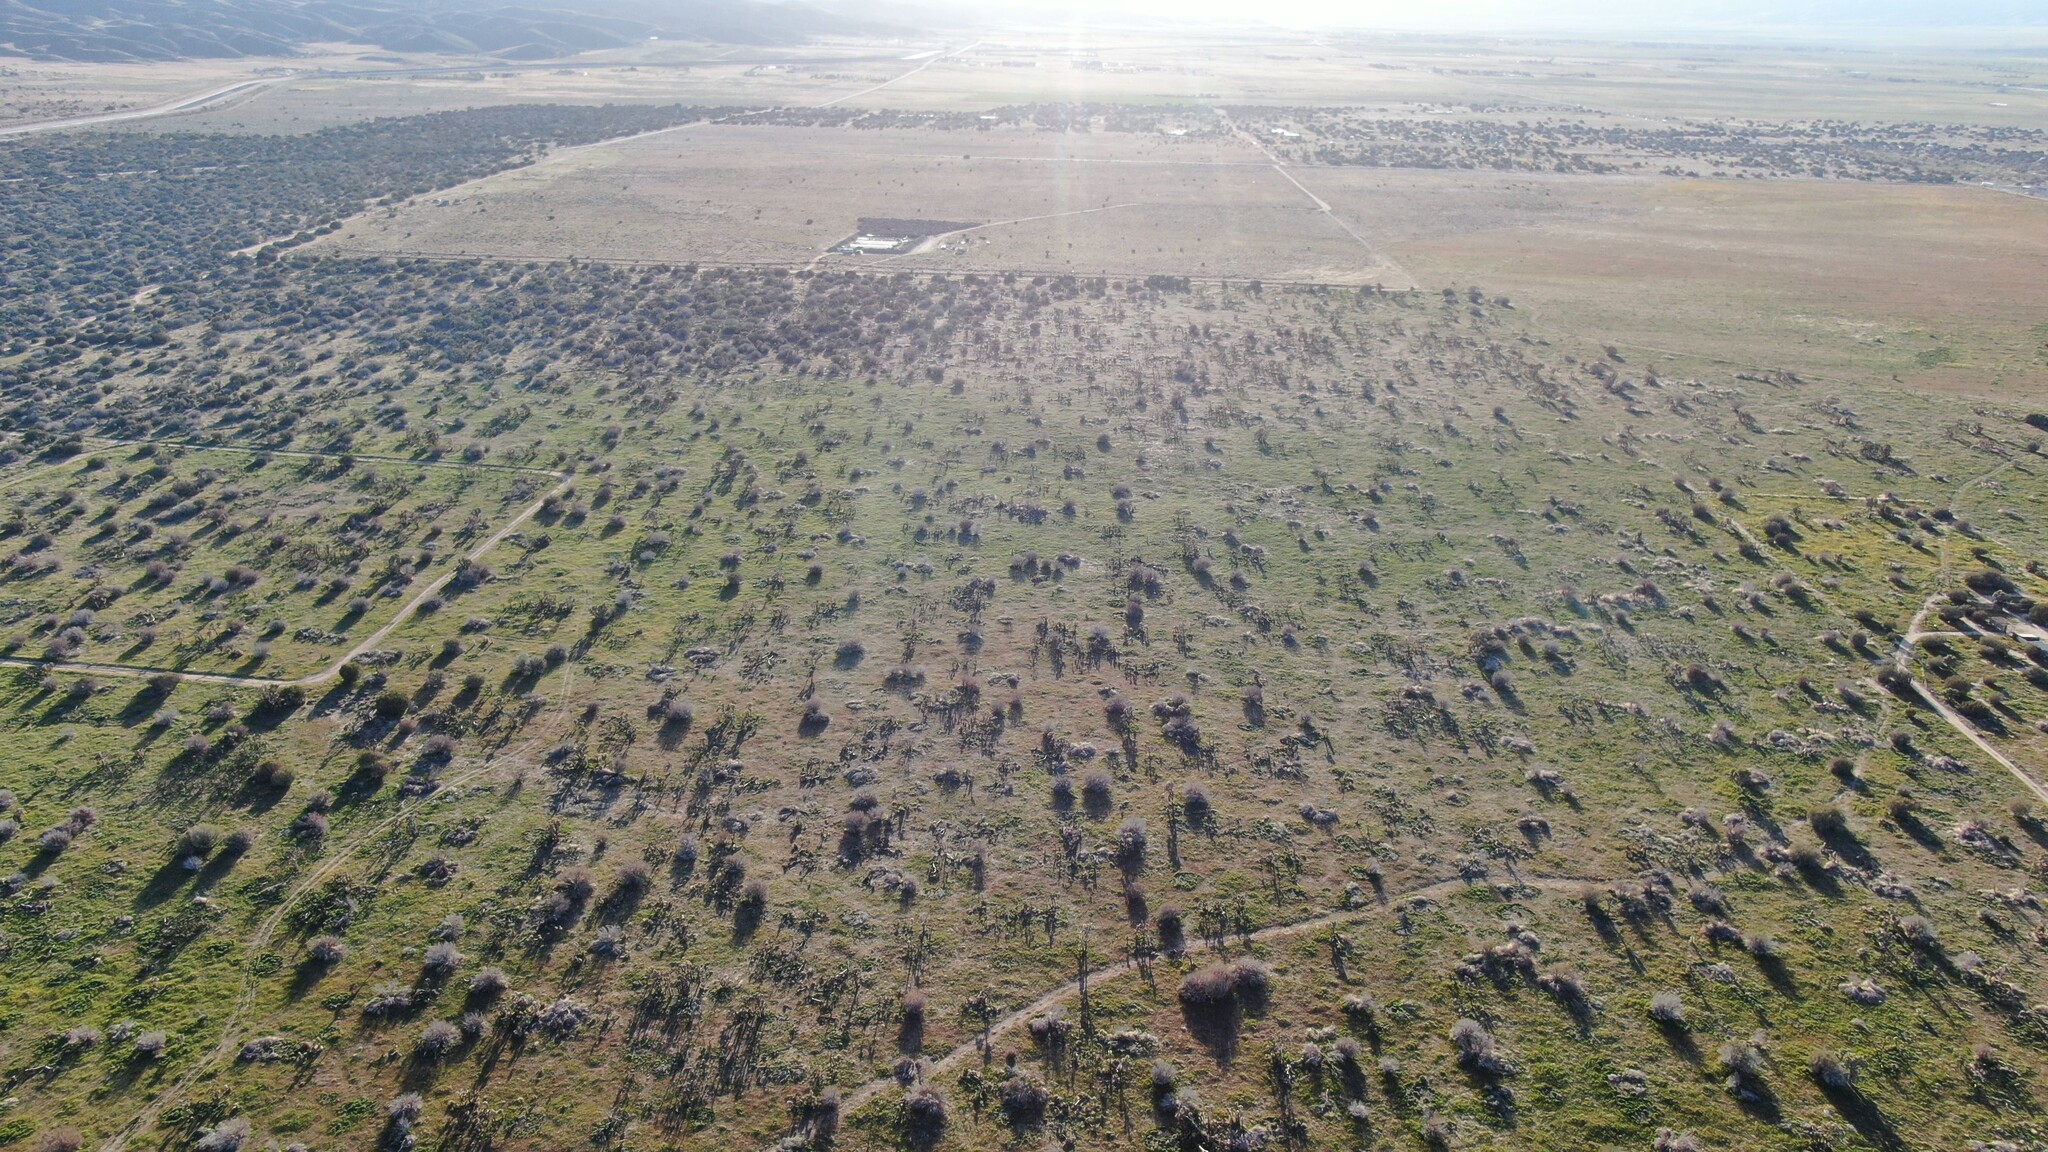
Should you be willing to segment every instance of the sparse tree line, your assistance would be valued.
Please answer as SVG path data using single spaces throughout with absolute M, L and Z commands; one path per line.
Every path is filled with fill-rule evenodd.
M 1866 124 L 1846 121 L 1776 123 L 1745 121 L 1645 128 L 1570 119 L 1506 120 L 1443 116 L 1416 118 L 1374 116 L 1351 109 L 1259 107 L 1231 108 L 1232 116 L 1264 137 L 1283 125 L 1301 137 L 1274 141 L 1273 147 L 1304 162 L 1338 165 L 1606 173 L 1644 169 L 1696 176 L 1704 169 L 1754 177 L 1844 179 L 1944 183 L 1971 180 L 2029 183 L 2048 178 L 2048 132 L 2036 129 L 1921 123 Z
M 579 144 L 698 120 L 721 110 L 678 106 L 603 106 L 521 105 L 366 121 L 304 135 L 101 133 L 54 134 L 0 143 L 0 213 L 11 222 L 0 279 L 0 319 L 10 348 L 83 334 L 106 342 L 147 343 L 148 327 L 124 323 L 127 301 L 149 286 L 192 282 L 227 262 L 230 253 L 269 241 L 305 237 L 376 202 L 395 202 L 520 164 L 551 147 Z

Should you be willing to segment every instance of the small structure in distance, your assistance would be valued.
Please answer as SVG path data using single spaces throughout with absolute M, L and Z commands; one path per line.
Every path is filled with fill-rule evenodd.
M 974 227 L 976 223 L 932 220 L 864 217 L 858 220 L 856 234 L 831 248 L 836 253 L 863 255 L 900 253 L 913 250 L 929 238 Z

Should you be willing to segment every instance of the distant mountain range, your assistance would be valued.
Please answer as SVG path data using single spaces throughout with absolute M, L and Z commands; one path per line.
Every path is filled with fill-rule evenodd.
M 570 0 L 575 6 L 496 4 L 486 0 L 0 0 L 0 51 L 46 60 L 123 61 L 292 55 L 311 42 L 342 42 L 374 46 L 388 51 L 486 54 L 508 59 L 548 59 L 642 42 L 652 37 L 738 44 L 789 44 L 820 35 L 901 31 L 799 4 L 762 3 L 757 0 Z

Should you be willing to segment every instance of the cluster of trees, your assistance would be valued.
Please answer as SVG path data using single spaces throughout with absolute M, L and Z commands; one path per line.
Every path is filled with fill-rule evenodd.
M 1301 139 L 1276 144 L 1302 161 L 1336 165 L 1609 173 L 1631 167 L 1689 165 L 1758 177 L 1800 177 L 1945 183 L 1981 179 L 2028 183 L 2048 175 L 2048 131 L 1918 123 L 1868 125 L 1849 121 L 1689 123 L 1654 129 L 1576 119 L 1522 120 L 1378 117 L 1350 109 L 1243 107 L 1229 110 L 1240 123 L 1266 137 L 1282 125 L 1302 133 Z
M 563 362 L 599 368 L 632 380 L 612 401 L 622 415 L 641 417 L 665 411 L 691 386 L 708 378 L 766 367 L 832 376 L 899 374 L 909 365 L 944 357 L 998 320 L 1033 317 L 1063 301 L 1106 291 L 1100 283 L 1069 279 L 1026 284 L 1010 278 L 872 277 L 849 272 L 808 275 L 773 269 L 624 268 L 608 265 L 471 264 L 422 260 L 324 259 L 220 266 L 207 277 L 166 283 L 144 301 L 121 305 L 134 331 L 154 333 L 207 325 L 197 346 L 129 348 L 125 357 L 81 334 L 36 348 L 0 376 L 13 401 L 0 406 L 0 426 L 61 436 L 83 432 L 126 438 L 196 438 L 224 432 L 242 443 L 352 451 L 361 426 L 342 417 L 343 399 L 412 382 L 425 373 L 490 381 L 499 387 L 547 392 L 560 382 Z M 405 405 L 387 403 L 376 415 L 386 431 L 405 434 L 430 454 L 520 427 L 518 402 L 471 429 L 415 428 Z M 142 389 L 104 393 L 101 383 L 124 371 L 142 376 Z M 260 377 L 231 364 L 229 342 L 262 370 Z M 338 341 L 350 349 L 337 358 L 327 348 Z
M 1064 102 L 1007 105 L 984 111 L 919 111 L 846 107 L 761 109 L 722 116 L 719 122 L 729 124 L 845 128 L 868 130 L 984 131 L 1007 128 L 1069 133 L 1100 131 L 1150 134 L 1172 129 L 1189 136 L 1218 135 L 1229 129 L 1211 108 L 1203 106 L 1153 106 L 1095 102 Z
M 847 108 L 758 110 L 726 116 L 724 123 L 879 130 L 980 131 L 1002 128 L 1063 132 L 1174 133 L 1194 137 L 1224 134 L 1233 121 L 1302 162 L 1358 166 L 1606 173 L 1655 164 L 1663 170 L 1698 176 L 1682 164 L 1758 177 L 1799 177 L 1944 183 L 1984 179 L 2023 184 L 2048 177 L 2048 131 L 2015 127 L 1912 122 L 1871 124 L 1838 120 L 1775 123 L 1745 120 L 1647 128 L 1568 118 L 1500 120 L 1504 108 L 1474 107 L 1469 117 L 1378 116 L 1352 108 L 1245 106 L 1226 107 L 1228 122 L 1211 107 L 1068 102 L 1000 106 L 985 112 L 905 112 Z M 1276 128 L 1300 134 L 1298 139 L 1278 135 Z
M 590 142 L 689 122 L 720 111 L 686 107 L 517 105 L 353 123 L 306 135 L 94 133 L 50 134 L 0 144 L 0 214 L 13 222 L 0 265 L 0 328 L 14 346 L 67 335 L 82 317 L 95 318 L 86 331 L 114 343 L 135 294 L 152 285 L 181 283 L 224 262 L 230 253 L 267 241 L 309 234 L 374 202 L 404 199 L 523 163 L 548 147 Z M 143 321 L 122 342 L 147 344 L 154 326 Z
M 981 113 L 970 111 L 933 111 L 863 108 L 844 105 L 825 107 L 781 107 L 750 110 L 722 117 L 720 123 L 739 125 L 768 125 L 786 127 L 850 128 L 864 130 L 980 130 L 996 126 L 1000 121 L 983 120 Z

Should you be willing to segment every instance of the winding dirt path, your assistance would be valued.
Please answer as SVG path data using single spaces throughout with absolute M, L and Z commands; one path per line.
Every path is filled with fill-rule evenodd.
M 1396 906 L 1477 886 L 1460 877 L 1430 883 L 1401 893 L 1376 906 L 1325 913 L 1256 930 L 1248 936 L 1249 943 L 1265 943 L 1313 933 L 1318 930 L 1361 922 Z M 1015 1030 L 1079 994 L 1080 980 L 1071 981 L 1049 990 L 1029 1004 L 997 1020 L 985 1031 L 988 1038 Z M 850 1113 L 878 1096 L 900 1086 L 893 1076 L 883 1076 L 860 1085 L 842 1095 L 842 1113 Z M 1516 877 L 1518 888 L 1542 891 L 1576 891 L 1588 883 L 1609 883 L 1609 878 L 1560 877 Z M 950 1071 L 982 1051 L 981 1034 L 948 1051 L 929 1066 L 931 1078 Z M 1139 969 L 1129 964 L 1099 970 L 1090 976 L 1091 987 L 1130 976 Z M 1190 946 L 1190 954 L 1222 950 L 1214 942 L 1202 941 Z M 1246 937 L 1231 937 L 1243 943 Z
M 1938 593 L 1929 597 L 1909 623 L 1893 653 L 1891 663 L 1895 669 L 1906 676 L 1914 694 L 1958 733 L 2006 770 L 2039 800 L 2048 804 L 2048 789 L 2037 779 L 1987 741 L 1969 721 L 1951 708 L 1938 694 L 1928 691 L 1925 685 L 1910 673 L 1907 661 L 1914 647 L 1924 639 L 1962 636 L 1967 634 L 1941 630 L 1924 631 L 1919 627 L 1935 605 L 1946 600 L 1946 593 Z
M 2009 773 L 2043 803 L 2048 803 L 2048 788 L 1986 740 L 1977 728 L 1911 674 L 1907 661 L 1915 646 L 1924 640 L 1939 637 L 1956 637 L 1959 633 L 1943 630 L 1925 631 L 1921 626 L 1930 612 L 1948 597 L 1945 591 L 1929 596 L 1909 622 L 1893 652 L 1891 663 L 1895 669 L 1906 676 L 1915 695 L 1962 736 Z M 1963 483 L 1957 490 L 1958 495 L 2012 467 L 2010 460 Z M 1950 572 L 1948 537 L 1944 534 L 1941 538 L 1941 578 L 1946 583 Z

